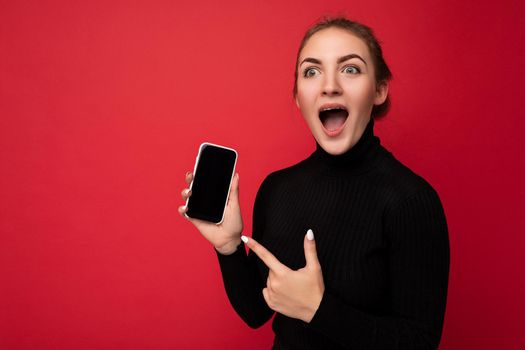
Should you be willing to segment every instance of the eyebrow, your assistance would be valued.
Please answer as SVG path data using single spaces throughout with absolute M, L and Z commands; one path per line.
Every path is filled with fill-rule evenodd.
M 357 58 L 361 60 L 365 65 L 366 66 L 367 64 L 365 60 L 360 56 L 356 54 L 348 54 L 337 59 L 337 64 L 339 64 L 353 58 Z M 307 57 L 302 61 L 300 65 L 301 65 L 306 62 L 308 62 L 316 64 L 321 64 L 321 62 L 320 60 L 315 58 Z

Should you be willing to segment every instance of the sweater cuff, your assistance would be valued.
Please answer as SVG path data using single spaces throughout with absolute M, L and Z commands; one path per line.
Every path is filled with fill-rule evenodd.
M 237 264 L 239 260 L 244 260 L 246 256 L 246 250 L 244 244 L 245 243 L 241 241 L 234 252 L 232 254 L 226 255 L 220 253 L 215 247 L 213 248 L 218 256 L 219 262 L 221 265 L 225 264 L 223 265 Z

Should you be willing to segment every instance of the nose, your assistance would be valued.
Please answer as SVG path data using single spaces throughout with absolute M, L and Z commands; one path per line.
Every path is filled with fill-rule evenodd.
M 332 75 L 326 74 L 325 77 L 323 86 L 322 91 L 322 95 L 327 96 L 336 96 L 341 95 L 342 91 L 341 87 L 337 78 L 337 77 Z

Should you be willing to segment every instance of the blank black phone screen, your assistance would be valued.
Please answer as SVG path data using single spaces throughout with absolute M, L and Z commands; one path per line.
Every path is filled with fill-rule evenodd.
M 192 187 L 192 194 L 189 198 L 187 216 L 215 223 L 219 223 L 222 219 L 228 195 L 230 184 L 236 161 L 236 154 L 233 150 L 226 149 L 212 145 L 203 145 L 194 175 Z

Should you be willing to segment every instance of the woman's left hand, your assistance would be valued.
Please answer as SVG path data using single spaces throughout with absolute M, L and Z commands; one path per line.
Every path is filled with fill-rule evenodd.
M 267 287 L 262 290 L 264 298 L 269 307 L 273 310 L 289 317 L 299 319 L 309 323 L 319 307 L 324 291 L 324 284 L 321 267 L 317 255 L 315 242 L 313 239 L 313 234 L 310 229 L 304 240 L 304 247 L 306 262 L 306 266 L 298 270 L 292 270 L 283 264 L 271 253 L 264 247 L 253 239 L 243 236 L 242 238 L 245 243 L 269 268 L 269 273 L 267 281 Z M 311 239 L 307 239 L 310 233 Z

